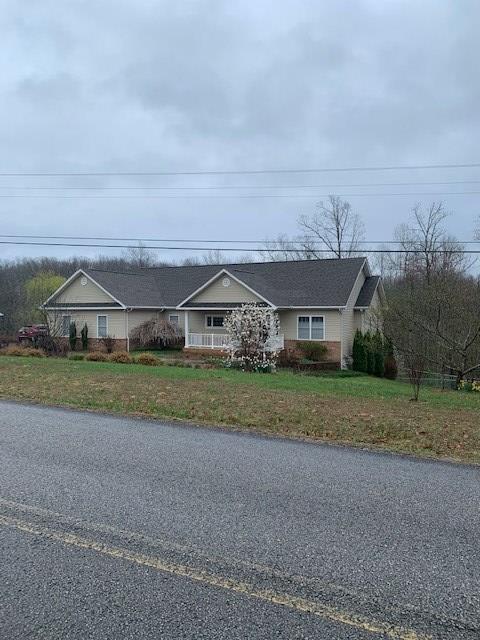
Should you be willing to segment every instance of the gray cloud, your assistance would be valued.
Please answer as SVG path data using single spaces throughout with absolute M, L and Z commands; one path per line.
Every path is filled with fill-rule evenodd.
M 0 20 L 3 37 L 0 61 L 0 171 L 42 171 L 219 169 L 459 162 L 477 162 L 480 127 L 477 25 L 480 19 L 480 5 L 473 1 L 427 2 L 341 1 L 333 3 L 304 2 L 155 2 L 147 0 L 96 3 L 88 0 L 65 3 L 5 0 Z M 0 199 L 0 223 L 5 232 L 70 234 L 80 228 L 95 235 L 115 233 L 149 236 L 256 237 L 294 232 L 297 214 L 314 210 L 315 199 L 191 199 L 179 200 L 119 199 Z M 352 204 L 364 218 L 369 236 L 389 236 L 395 223 L 406 216 L 417 197 L 350 197 Z M 380 182 L 479 178 L 478 170 L 439 172 L 266 177 L 268 183 Z M 457 234 L 469 238 L 478 209 L 478 196 L 445 196 L 447 207 L 456 213 L 450 224 Z M 214 178 L 137 180 L 82 180 L 83 185 L 214 184 Z M 8 185 L 79 185 L 75 179 L 0 179 L 0 195 Z M 219 182 L 257 184 L 258 177 L 218 178 Z M 0 249 L 0 257 L 27 253 L 27 249 Z M 336 192 L 359 192 L 350 187 Z

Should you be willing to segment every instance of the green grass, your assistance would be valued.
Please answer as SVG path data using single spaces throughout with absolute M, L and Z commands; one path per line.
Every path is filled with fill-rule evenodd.
M 419 403 L 410 402 L 411 390 L 406 384 L 345 372 L 334 372 L 317 376 L 311 376 L 284 371 L 273 374 L 248 374 L 233 370 L 192 368 L 171 366 L 150 367 L 138 365 L 11 357 L 0 357 L 0 397 L 125 414 L 183 419 L 204 423 L 239 427 L 298 437 L 308 437 L 337 442 L 366 445 L 430 456 L 444 457 L 480 462 L 480 394 L 423 389 Z

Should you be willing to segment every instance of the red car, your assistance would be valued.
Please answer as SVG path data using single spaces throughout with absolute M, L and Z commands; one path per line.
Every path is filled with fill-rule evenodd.
M 47 325 L 43 324 L 33 324 L 21 327 L 18 332 L 17 338 L 19 342 L 30 342 L 35 343 L 38 337 L 48 335 L 48 329 Z

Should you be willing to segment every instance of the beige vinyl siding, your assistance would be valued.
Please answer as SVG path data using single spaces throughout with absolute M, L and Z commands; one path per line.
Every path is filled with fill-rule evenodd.
M 126 337 L 125 328 L 125 312 L 122 310 L 112 310 L 108 310 L 88 311 L 84 310 L 80 311 L 59 311 L 56 315 L 60 323 L 62 315 L 67 315 L 71 316 L 71 321 L 76 323 L 78 337 L 84 325 L 86 322 L 88 329 L 88 335 L 89 339 L 93 339 L 97 338 L 97 315 L 107 315 L 107 334 L 118 339 L 122 339 Z
M 258 302 L 262 300 L 235 280 L 225 275 L 221 275 L 206 288 L 190 300 L 195 303 L 202 302 L 220 303 L 245 302 Z M 222 281 L 228 277 L 231 284 L 227 287 L 223 286 Z
M 363 320 L 364 314 L 363 310 L 355 310 L 354 312 L 353 323 L 353 328 L 355 333 L 358 330 L 363 331 Z
M 185 330 L 185 313 L 184 311 L 180 311 L 173 309 L 172 309 L 164 311 L 164 316 L 168 322 L 170 315 L 174 315 L 178 316 L 179 321 L 179 325 L 181 329 L 183 334 L 184 334 Z
M 158 317 L 159 313 L 153 310 L 137 310 L 133 309 L 132 311 L 128 312 L 128 327 L 129 333 L 134 329 L 144 322 Z
M 71 316 L 71 321 L 76 323 L 78 336 L 85 323 L 87 323 L 88 329 L 88 335 L 91 340 L 97 338 L 97 315 L 107 315 L 107 327 L 108 335 L 119 339 L 123 339 L 127 337 L 126 332 L 127 327 L 126 322 L 126 312 L 123 310 L 117 310 L 108 309 L 104 310 L 83 310 L 79 311 L 69 310 L 60 310 L 50 313 L 53 322 L 59 326 L 62 320 L 62 315 L 67 315 Z M 162 313 L 154 310 L 133 310 L 128 313 L 128 333 L 130 334 L 132 330 L 144 322 L 162 315 L 167 320 L 170 313 L 179 316 L 179 323 L 183 333 L 184 329 L 184 312 L 173 310 Z
M 378 310 L 380 303 L 380 297 L 377 289 L 374 294 L 369 308 L 365 311 L 364 320 L 364 331 L 371 330 L 376 330 L 378 327 L 378 320 L 376 314 Z
M 174 315 L 178 316 L 180 329 L 184 332 L 184 312 L 173 309 L 163 311 L 147 310 L 136 310 L 134 309 L 128 313 L 128 322 L 129 332 L 130 332 L 141 324 L 153 318 L 161 318 L 169 322 L 169 316 Z
M 297 340 L 297 322 L 298 316 L 324 316 L 325 338 L 326 341 L 341 341 L 341 318 L 339 310 L 305 309 L 294 309 L 290 310 L 279 310 L 280 332 L 284 334 L 285 339 L 290 340 Z
M 325 340 L 330 341 L 341 341 L 341 331 L 340 312 L 337 310 L 294 309 L 294 310 L 279 310 L 280 332 L 284 334 L 285 339 L 297 340 L 297 320 L 298 316 L 324 316 L 325 322 Z M 224 315 L 226 312 L 218 311 L 189 311 L 189 329 L 190 333 L 225 333 L 225 329 L 218 327 L 207 327 L 205 320 L 206 315 Z
M 349 297 L 345 308 L 343 311 L 343 318 L 342 322 L 343 326 L 342 337 L 342 349 L 343 357 L 350 357 L 352 353 L 355 328 L 354 311 L 354 307 L 361 289 L 366 279 L 366 278 L 363 268 L 358 275 Z
M 82 274 L 79 275 L 53 300 L 58 303 L 110 303 L 114 302 L 113 298 L 108 295 L 88 278 L 87 279 L 87 284 L 82 286 L 81 282 Z
M 226 315 L 226 312 L 220 310 L 218 311 L 189 311 L 189 333 L 213 333 L 224 334 L 226 330 L 222 327 L 206 327 L 206 315 Z

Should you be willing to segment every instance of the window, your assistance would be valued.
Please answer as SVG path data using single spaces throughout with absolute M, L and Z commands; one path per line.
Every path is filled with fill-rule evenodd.
M 170 314 L 169 317 L 169 322 L 177 326 L 179 325 L 179 316 L 176 314 Z
M 97 318 L 97 338 L 102 338 L 107 337 L 108 333 L 108 328 L 107 315 L 98 315 Z
M 214 315 L 207 315 L 206 318 L 206 326 L 209 327 L 218 328 L 222 328 L 224 325 L 224 316 Z
M 62 318 L 62 328 L 61 326 L 62 332 L 62 336 L 64 337 L 68 337 L 70 332 L 71 316 L 72 315 L 63 315 Z
M 325 325 L 323 316 L 298 316 L 297 329 L 297 338 L 300 340 L 325 340 Z
M 306 340 L 310 339 L 310 317 L 304 317 L 300 316 L 298 319 L 298 339 Z

